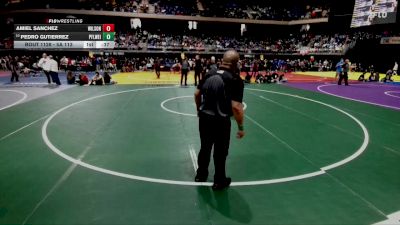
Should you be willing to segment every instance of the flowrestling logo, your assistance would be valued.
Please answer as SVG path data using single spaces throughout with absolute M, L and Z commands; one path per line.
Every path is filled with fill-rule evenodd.
M 388 17 L 388 13 L 386 12 L 371 12 L 369 16 L 369 20 L 370 18 L 371 20 L 375 18 L 386 19 Z
M 51 24 L 81 24 L 83 23 L 83 19 L 71 18 L 68 18 L 64 19 L 46 19 L 46 23 Z

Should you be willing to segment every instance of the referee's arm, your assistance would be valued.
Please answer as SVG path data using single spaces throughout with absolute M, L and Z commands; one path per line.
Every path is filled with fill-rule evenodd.
M 244 83 L 240 78 L 233 83 L 231 101 L 233 116 L 237 123 L 238 127 L 237 138 L 241 139 L 242 138 L 243 138 L 245 134 L 244 129 L 244 110 L 242 102 L 243 102 L 244 87 Z
M 244 117 L 244 111 L 242 102 L 232 101 L 232 108 L 233 116 L 237 123 L 238 127 L 237 138 L 241 139 L 242 138 L 243 138 L 245 134 L 243 125 Z
M 196 89 L 195 94 L 194 92 L 194 96 L 197 112 L 198 112 L 200 108 L 201 102 L 201 93 L 199 89 Z

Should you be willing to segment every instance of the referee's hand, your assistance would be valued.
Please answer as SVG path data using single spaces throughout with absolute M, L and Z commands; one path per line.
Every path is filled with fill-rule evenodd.
M 237 133 L 237 137 L 238 139 L 242 139 L 245 135 L 245 132 L 243 131 L 238 131 Z

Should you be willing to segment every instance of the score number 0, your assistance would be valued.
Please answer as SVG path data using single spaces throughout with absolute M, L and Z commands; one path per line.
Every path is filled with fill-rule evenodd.
M 114 24 L 103 24 L 103 32 L 114 32 L 115 31 L 115 27 Z

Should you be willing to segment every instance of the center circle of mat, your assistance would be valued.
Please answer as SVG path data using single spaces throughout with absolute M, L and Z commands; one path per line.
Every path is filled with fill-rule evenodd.
M 185 181 L 161 179 L 134 175 L 111 170 L 92 165 L 78 159 L 72 157 L 66 154 L 52 144 L 48 137 L 47 130 L 49 124 L 53 119 L 56 116 L 60 113 L 70 108 L 79 104 L 104 97 L 133 92 L 147 91 L 152 90 L 169 89 L 178 88 L 176 87 L 156 87 L 152 88 L 145 88 L 122 91 L 105 94 L 92 97 L 70 104 L 56 111 L 49 116 L 44 123 L 41 130 L 43 140 L 50 150 L 64 159 L 72 163 L 94 171 L 106 174 L 129 179 L 154 183 L 189 186 L 211 186 L 212 182 L 206 182 L 200 183 L 189 181 Z M 325 174 L 329 170 L 339 167 L 352 161 L 362 154 L 367 148 L 369 141 L 369 134 L 367 129 L 364 124 L 352 115 L 336 107 L 326 103 L 300 96 L 286 93 L 266 90 L 246 88 L 246 90 L 258 92 L 263 92 L 292 97 L 322 105 L 337 111 L 345 115 L 355 121 L 363 131 L 364 137 L 362 145 L 351 156 L 332 164 L 322 167 L 317 171 L 294 176 L 274 179 L 237 182 L 232 182 L 231 186 L 248 186 L 263 185 L 281 183 L 305 179 Z

